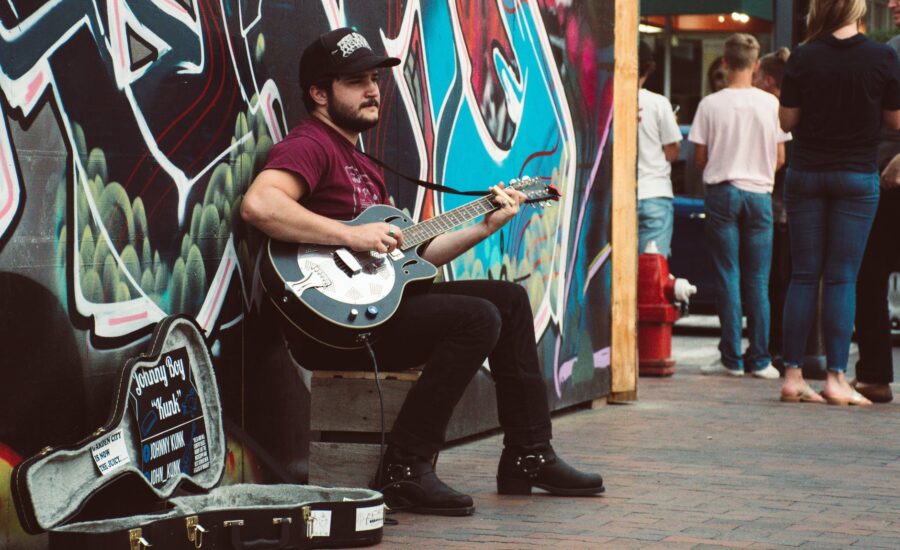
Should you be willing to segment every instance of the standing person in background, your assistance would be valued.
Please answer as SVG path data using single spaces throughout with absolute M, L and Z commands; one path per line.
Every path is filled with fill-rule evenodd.
M 885 128 L 878 152 L 881 192 L 877 210 L 861 265 L 856 290 L 857 304 L 856 325 L 859 359 L 856 365 L 856 380 L 850 383 L 859 393 L 874 402 L 884 403 L 892 401 L 893 397 L 890 385 L 893 381 L 891 330 L 887 299 L 889 277 L 900 261 L 900 247 L 897 243 L 897 237 L 900 233 L 900 132 Z M 900 0 L 890 0 L 888 5 L 892 13 L 895 25 L 900 26 Z M 887 43 L 900 55 L 900 34 Z
M 742 377 L 746 368 L 756 377 L 770 379 L 779 377 L 780 373 L 771 365 L 768 347 L 770 316 L 768 293 L 768 282 L 772 251 L 772 213 L 771 196 L 775 172 L 784 161 L 784 141 L 791 138 L 780 131 L 778 123 L 778 102 L 775 97 L 752 86 L 753 73 L 758 63 L 759 42 L 749 34 L 739 33 L 728 37 L 722 62 L 728 74 L 728 87 L 705 97 L 699 104 L 689 136 L 695 144 L 695 158 L 698 168 L 703 169 L 703 180 L 706 185 L 706 228 L 707 240 L 716 275 L 716 304 L 721 327 L 720 360 L 702 369 L 703 374 L 725 374 Z M 745 361 L 741 351 L 742 312 L 745 308 L 748 319 L 749 347 Z
M 648 77 L 655 67 L 652 48 L 641 40 L 639 44 L 639 80 L 638 163 L 638 207 L 639 253 L 644 253 L 649 242 L 654 241 L 660 254 L 668 258 L 670 254 L 674 217 L 671 175 L 671 164 L 678 156 L 682 136 L 669 100 L 663 96 L 647 90 L 643 87 Z
M 772 197 L 773 223 L 772 267 L 769 282 L 769 292 L 771 319 L 769 350 L 773 357 L 773 362 L 778 368 L 782 363 L 782 316 L 784 301 L 791 274 L 790 254 L 786 210 L 784 204 L 784 178 L 786 171 L 786 164 L 776 171 Z M 790 54 L 788 48 L 783 47 L 762 57 L 753 77 L 754 86 L 779 98 L 781 93 L 781 84 L 786 64 Z
M 723 57 L 718 55 L 710 64 L 707 70 L 707 75 L 708 93 L 711 94 L 720 91 L 728 86 L 728 78 L 726 69 L 723 66 Z
M 822 395 L 831 404 L 868 405 L 872 402 L 853 389 L 845 377 L 856 306 L 855 289 L 857 276 L 879 197 L 879 174 L 877 170 L 877 147 L 883 121 L 891 129 L 900 129 L 900 61 L 892 48 L 868 40 L 857 28 L 866 11 L 865 0 L 811 0 L 807 23 L 807 40 L 793 52 L 787 64 L 782 85 L 780 117 L 783 130 L 797 133 L 785 184 L 793 272 L 784 310 L 784 358 L 786 370 L 781 395 L 787 401 L 822 401 L 806 384 L 800 367 L 816 308 L 819 280 L 824 276 L 823 311 L 822 315 L 828 373 Z

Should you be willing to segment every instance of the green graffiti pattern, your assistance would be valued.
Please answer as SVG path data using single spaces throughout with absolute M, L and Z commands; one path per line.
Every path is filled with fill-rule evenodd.
M 239 113 L 234 124 L 235 132 L 228 161 L 219 162 L 210 172 L 202 202 L 194 204 L 181 241 L 180 253 L 169 266 L 151 241 L 145 207 L 140 197 L 131 200 L 122 184 L 110 180 L 106 155 L 102 149 L 94 148 L 88 152 L 82 128 L 75 123 L 73 130 L 82 164 L 85 168 L 85 186 L 76 186 L 74 202 L 78 224 L 75 233 L 78 239 L 79 278 L 82 295 L 91 302 L 108 304 L 127 301 L 138 297 L 142 292 L 167 312 L 197 314 L 232 233 L 239 263 L 246 274 L 251 263 L 250 251 L 261 236 L 245 227 L 240 218 L 240 206 L 243 195 L 256 173 L 260 170 L 273 143 L 260 108 L 254 113 Z M 60 281 L 65 281 L 67 223 L 66 208 L 67 183 L 63 180 L 57 190 L 59 219 L 57 256 Z M 85 187 L 94 201 L 109 240 L 103 234 L 90 209 Z M 117 252 L 121 261 L 116 262 L 112 249 Z M 141 288 L 136 289 L 125 273 Z M 265 48 L 260 39 L 258 53 Z M 250 104 L 258 104 L 255 96 Z

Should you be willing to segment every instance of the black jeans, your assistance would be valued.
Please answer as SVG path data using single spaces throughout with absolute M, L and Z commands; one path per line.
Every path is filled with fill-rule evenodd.
M 860 358 L 856 365 L 856 376 L 859 381 L 866 383 L 889 384 L 893 382 L 893 373 L 891 331 L 887 298 L 889 277 L 896 270 L 900 254 L 900 248 L 897 244 L 897 237 L 900 233 L 900 189 L 881 192 L 878 208 L 866 247 L 858 277 L 856 292 L 857 303 L 856 328 L 858 347 Z
M 476 280 L 436 283 L 426 293 L 407 296 L 373 346 L 380 370 L 401 370 L 425 364 L 419 380 L 409 392 L 392 429 L 389 441 L 404 450 L 428 459 L 441 448 L 452 412 L 472 378 L 487 358 L 496 388 L 499 421 L 505 434 L 504 445 L 528 445 L 550 441 L 551 425 L 546 389 L 536 350 L 533 316 L 526 291 L 519 285 L 502 281 Z M 303 367 L 314 370 L 372 370 L 372 362 L 367 350 L 345 351 L 305 342 L 291 345 L 294 357 Z

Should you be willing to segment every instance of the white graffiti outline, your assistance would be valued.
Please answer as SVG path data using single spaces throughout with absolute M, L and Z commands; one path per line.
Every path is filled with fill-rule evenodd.
M 33 61 L 31 67 L 18 76 L 10 76 L 5 68 L 0 67 L 0 89 L 11 107 L 20 110 L 24 117 L 29 117 L 46 92 L 50 90 L 49 100 L 59 109 L 63 133 L 73 153 L 77 151 L 75 135 L 49 65 L 49 59 L 76 33 L 86 27 L 94 35 L 98 48 L 102 46 L 110 57 L 117 85 L 129 103 L 136 123 L 152 157 L 170 177 L 179 193 L 178 222 L 183 225 L 187 195 L 192 187 L 223 158 L 249 138 L 250 134 L 240 137 L 190 179 L 161 152 L 130 86 L 147 70 L 130 71 L 125 22 L 149 42 L 159 48 L 159 58 L 168 52 L 162 40 L 148 29 L 122 0 L 108 0 L 107 10 L 110 35 L 106 40 L 97 2 L 106 0 L 83 0 L 91 2 L 93 14 L 76 18 L 63 33 Z M 87 300 L 81 291 L 79 240 L 75 239 L 73 292 L 77 310 L 83 315 L 94 318 L 94 330 L 99 336 L 116 337 L 131 333 L 161 319 L 165 314 L 145 293 L 126 269 L 103 224 L 87 182 L 86 171 L 78 154 L 73 154 L 72 173 L 75 189 L 85 193 L 91 214 L 123 275 L 140 296 L 127 302 L 95 303 Z M 16 170 L 15 155 L 4 113 L 3 126 L 0 130 L 0 154 L 3 158 L 0 185 L 0 239 L 4 236 L 21 207 L 21 177 Z M 52 0 L 11 29 L 0 26 L 0 47 L 13 47 L 29 32 L 45 32 L 52 16 L 59 14 L 66 16 L 85 7 L 70 0 Z M 226 294 L 222 289 L 237 268 L 242 279 L 233 244 L 230 239 L 197 318 L 205 330 L 212 330 Z M 276 84 L 269 80 L 260 88 L 253 73 L 253 86 L 258 101 L 250 102 L 243 81 L 238 78 L 238 86 L 251 114 L 262 108 L 264 120 L 275 142 L 281 139 L 281 129 L 285 124 L 283 113 L 280 122 L 273 107 L 280 97 Z M 198 37 L 200 63 L 179 63 L 179 73 L 201 73 L 206 63 L 200 18 L 194 18 L 180 5 L 169 0 L 149 0 L 161 11 L 189 27 Z M 247 29 L 243 28 L 243 3 L 239 3 L 238 10 L 251 69 L 253 65 L 247 42 Z M 229 36 L 228 47 L 236 75 L 238 70 L 234 49 Z M 252 24 L 259 22 L 262 5 L 260 0 L 258 13 Z M 224 19 L 225 7 L 221 0 L 219 6 Z

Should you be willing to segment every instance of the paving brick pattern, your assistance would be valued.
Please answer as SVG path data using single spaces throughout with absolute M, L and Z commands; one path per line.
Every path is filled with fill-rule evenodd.
M 402 513 L 392 515 L 400 524 L 386 526 L 383 547 L 456 548 L 842 548 L 900 548 L 900 404 L 895 403 L 864 409 L 811 404 L 785 404 L 778 402 L 779 381 L 700 376 L 699 367 L 715 358 L 715 337 L 676 337 L 675 356 L 679 361 L 676 376 L 664 379 L 640 378 L 638 402 L 561 414 L 554 419 L 555 447 L 570 462 L 603 474 L 608 492 L 602 497 L 561 498 L 542 494 L 529 497 L 499 497 L 495 491 L 495 471 L 502 438 L 493 436 L 445 450 L 441 455 L 437 472 L 452 486 L 473 495 L 477 506 L 474 517 L 444 518 Z

